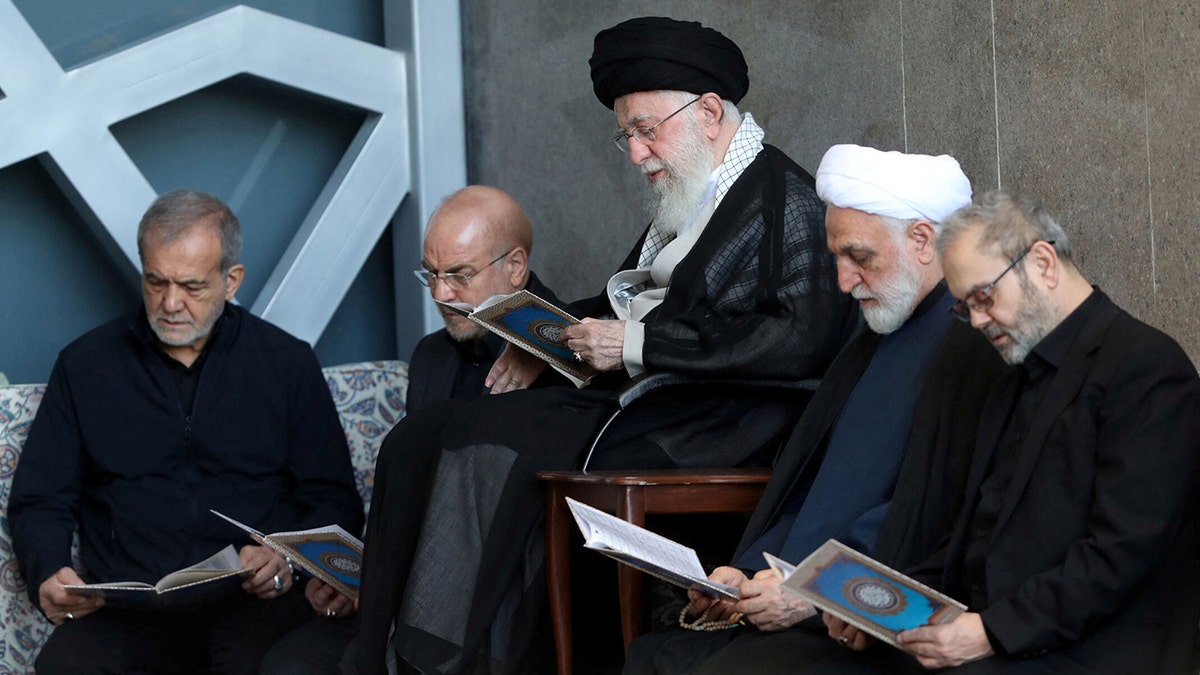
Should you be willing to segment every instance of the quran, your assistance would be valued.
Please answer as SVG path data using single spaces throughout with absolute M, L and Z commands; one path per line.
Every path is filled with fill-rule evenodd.
M 527 290 L 522 290 L 512 294 L 492 296 L 476 307 L 463 303 L 450 303 L 435 301 L 435 303 L 475 322 L 520 348 L 544 360 L 556 370 L 569 378 L 579 387 L 585 384 L 598 373 L 592 366 L 575 360 L 574 354 L 559 337 L 561 329 L 581 322 L 566 312 Z
M 265 534 L 212 509 L 211 512 L 250 534 L 257 541 L 275 551 L 292 563 L 334 588 L 340 593 L 354 601 L 358 597 L 364 543 L 336 524 L 308 530 Z
M 925 625 L 945 623 L 953 620 L 967 610 L 966 606 L 893 569 L 834 540 L 830 539 L 788 573 L 790 565 L 768 554 L 764 554 L 773 570 L 783 578 L 782 587 L 827 612 L 895 647 L 899 647 L 896 637 L 899 632 Z
M 242 568 L 237 553 L 232 545 L 228 545 L 216 554 L 196 564 L 168 574 L 154 584 L 139 582 L 115 582 L 88 584 L 69 584 L 63 586 L 75 594 L 85 597 L 102 597 L 108 606 L 162 609 L 195 606 L 230 594 L 239 589 L 244 575 L 250 571 Z
M 736 600 L 740 596 L 737 588 L 708 579 L 694 550 L 662 536 L 570 498 L 565 499 L 585 539 L 585 547 L 594 550 L 641 571 L 681 587 L 700 591 L 707 594 Z

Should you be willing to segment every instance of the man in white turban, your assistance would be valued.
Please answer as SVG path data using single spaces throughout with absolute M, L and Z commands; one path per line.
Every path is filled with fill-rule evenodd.
M 693 592 L 683 621 L 701 620 L 701 629 L 740 613 L 754 628 L 658 632 L 632 644 L 625 673 L 784 673 L 841 647 L 825 635 L 825 628 L 809 604 L 780 591 L 778 578 L 765 564 L 764 551 L 796 564 L 831 537 L 895 567 L 908 567 L 926 558 L 951 524 L 961 502 L 976 422 L 989 386 L 1006 367 L 985 339 L 949 314 L 955 298 L 947 291 L 935 245 L 941 220 L 971 200 L 970 184 L 954 158 L 888 152 L 842 144 L 828 150 L 816 175 L 817 191 L 826 204 L 827 245 L 836 257 L 840 290 L 858 299 L 867 322 L 834 362 L 782 451 L 765 492 L 744 533 L 731 566 L 717 568 L 709 578 L 739 587 L 741 600 L 734 603 Z

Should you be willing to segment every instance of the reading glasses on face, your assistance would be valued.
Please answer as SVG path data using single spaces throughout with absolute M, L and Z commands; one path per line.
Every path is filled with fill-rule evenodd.
M 515 248 L 505 252 L 477 270 L 469 274 L 455 273 L 438 273 L 424 269 L 413 270 L 413 274 L 424 287 L 434 287 L 439 280 L 450 288 L 457 291 L 462 291 L 468 288 L 470 280 L 497 262 L 503 259 L 512 252 Z
M 621 129 L 611 139 L 618 149 L 625 153 L 629 153 L 629 138 L 635 138 L 643 144 L 655 143 L 656 137 L 653 130 L 661 125 L 703 97 L 697 97 L 662 119 L 650 127 L 635 127 L 628 131 Z
M 964 322 L 969 322 L 971 311 L 985 312 L 992 308 L 995 301 L 991 293 L 1002 278 L 1019 263 L 1030 252 L 1036 241 L 1028 246 L 989 284 L 984 287 L 971 291 L 964 299 L 956 301 L 949 309 L 950 313 L 956 318 Z M 1046 241 L 1049 245 L 1054 246 L 1055 241 Z

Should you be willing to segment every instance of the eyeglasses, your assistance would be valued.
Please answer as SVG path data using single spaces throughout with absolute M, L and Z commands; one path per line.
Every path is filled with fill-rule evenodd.
M 990 294 L 998 282 L 1023 259 L 1037 242 L 1036 241 L 1028 246 L 989 284 L 982 288 L 971 291 L 964 299 L 956 301 L 949 309 L 950 313 L 956 318 L 964 322 L 970 322 L 971 311 L 986 312 L 994 306 L 994 299 Z M 1055 241 L 1047 241 L 1049 245 L 1054 246 Z
M 432 287 L 439 281 L 443 282 L 451 289 L 455 291 L 463 291 L 467 289 L 471 279 L 495 263 L 503 259 L 515 249 L 510 249 L 471 274 L 451 273 L 445 273 L 441 274 L 425 269 L 414 270 L 413 274 L 423 286 Z
M 629 153 L 629 138 L 635 138 L 643 144 L 655 143 L 656 137 L 653 130 L 661 125 L 703 97 L 697 97 L 650 127 L 635 127 L 628 131 L 621 129 L 611 139 L 618 149 L 625 153 Z

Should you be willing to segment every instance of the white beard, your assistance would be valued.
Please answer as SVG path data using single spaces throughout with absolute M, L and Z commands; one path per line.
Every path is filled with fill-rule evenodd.
M 676 235 L 697 211 L 707 191 L 709 178 L 713 169 L 714 158 L 701 133 L 698 124 L 686 123 L 680 127 L 681 136 L 677 141 L 671 158 L 652 157 L 644 162 L 640 167 L 645 175 L 659 170 L 665 170 L 665 174 L 655 183 L 650 184 L 651 190 L 647 204 L 648 215 L 658 230 Z
M 851 295 L 857 299 L 873 298 L 877 301 L 874 305 L 861 307 L 864 317 L 872 331 L 882 335 L 890 334 L 904 325 L 919 302 L 920 277 L 914 260 L 911 264 L 905 263 L 896 265 L 895 277 L 868 289 L 862 283 L 851 289 Z

